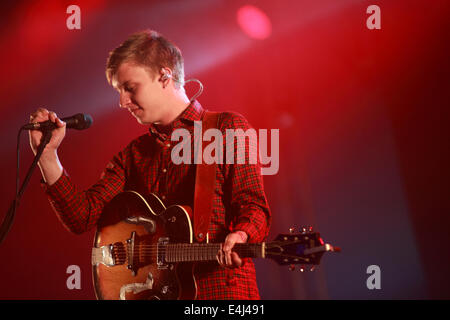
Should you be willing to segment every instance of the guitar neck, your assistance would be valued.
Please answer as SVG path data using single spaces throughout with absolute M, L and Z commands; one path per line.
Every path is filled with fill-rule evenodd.
M 174 263 L 179 262 L 213 261 L 215 261 L 218 253 L 221 248 L 222 244 L 218 243 L 206 244 L 183 244 L 168 244 L 166 248 L 166 261 Z M 232 251 L 236 252 L 242 258 L 264 258 L 265 254 L 265 243 L 254 244 L 242 243 L 236 243 L 234 246 Z

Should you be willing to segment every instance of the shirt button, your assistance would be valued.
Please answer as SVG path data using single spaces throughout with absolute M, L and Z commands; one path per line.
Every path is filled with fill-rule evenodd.
M 171 147 L 171 145 L 172 144 L 168 143 L 167 142 L 166 147 Z
M 165 201 L 166 197 L 164 195 L 161 197 L 163 201 L 164 199 Z
M 164 173 L 168 172 L 166 171 L 168 170 L 164 168 L 162 171 Z

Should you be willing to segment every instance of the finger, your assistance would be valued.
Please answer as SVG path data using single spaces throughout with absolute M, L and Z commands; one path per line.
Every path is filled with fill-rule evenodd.
M 57 116 L 55 112 L 49 112 L 49 120 L 53 122 L 57 122 L 56 121 Z
M 36 112 L 35 112 L 31 114 L 30 117 L 30 123 L 37 122 L 38 122 L 41 117 L 40 113 Z
M 223 248 L 223 254 L 225 262 L 225 265 L 229 266 L 230 264 L 231 266 L 231 252 L 229 242 L 226 241 Z
M 65 122 L 60 119 L 58 117 L 56 123 L 59 128 L 64 127 L 66 124 L 66 122 Z
M 234 266 L 239 267 L 243 266 L 242 265 L 242 261 L 239 256 L 236 252 L 232 252 L 231 255 L 232 261 Z
M 30 122 L 37 122 L 44 121 L 48 120 L 48 114 L 49 114 L 48 110 L 43 108 L 39 108 L 38 110 L 30 115 Z
M 217 254 L 216 257 L 216 259 L 219 265 L 221 264 L 220 261 L 219 254 Z
M 49 112 L 47 109 L 43 108 L 38 108 L 37 112 L 35 113 L 37 113 L 37 117 L 40 118 L 46 118 L 44 119 L 48 120 Z
M 232 255 L 234 253 L 231 249 L 225 252 L 226 265 L 229 266 L 233 266 L 233 262 Z
M 58 117 L 56 113 L 51 111 L 50 113 L 49 111 L 49 120 L 53 122 L 60 128 L 65 126 L 67 124 L 59 118 Z
M 224 266 L 224 260 L 223 256 L 224 258 L 223 251 L 221 250 L 219 250 L 216 257 L 219 264 L 219 265 Z
M 225 240 L 224 249 L 225 253 L 226 263 L 228 266 L 232 266 L 233 264 L 232 258 L 231 256 L 233 247 L 238 240 L 240 240 L 240 236 L 235 233 L 230 233 Z

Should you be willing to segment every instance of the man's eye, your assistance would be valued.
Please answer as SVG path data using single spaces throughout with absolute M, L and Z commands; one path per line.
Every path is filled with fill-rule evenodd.
M 126 87 L 125 90 L 132 93 L 134 92 L 134 88 L 132 87 Z

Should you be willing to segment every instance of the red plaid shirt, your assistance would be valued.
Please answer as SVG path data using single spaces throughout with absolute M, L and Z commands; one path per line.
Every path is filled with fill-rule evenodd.
M 198 102 L 194 102 L 171 124 L 165 133 L 159 132 L 155 126 L 150 126 L 149 133 L 135 139 L 123 150 L 117 154 L 107 166 L 99 181 L 86 191 L 79 191 L 66 172 L 51 186 L 44 185 L 52 205 L 61 221 L 69 231 L 79 234 L 95 227 L 105 204 L 123 190 L 133 190 L 143 194 L 156 193 L 166 205 L 179 204 L 194 206 L 195 164 L 174 164 L 171 160 L 171 150 L 175 144 L 170 139 L 172 131 L 179 128 L 187 128 L 193 137 L 194 121 L 200 121 L 204 110 Z M 271 220 L 271 215 L 263 188 L 263 183 L 259 164 L 250 164 L 247 160 L 246 164 L 218 164 L 213 202 L 213 212 L 209 229 L 209 242 L 222 242 L 230 232 L 241 230 L 247 233 L 249 242 L 262 242 L 267 237 Z M 254 265 L 251 259 L 246 258 L 242 267 L 233 269 L 226 269 L 215 263 L 199 263 L 194 271 L 197 281 L 198 299 L 259 299 Z M 221 121 L 220 130 L 225 138 L 225 129 L 250 129 L 249 123 L 238 113 L 221 113 Z M 246 157 L 248 161 L 248 143 L 246 144 Z M 235 142 L 235 154 L 238 147 Z

